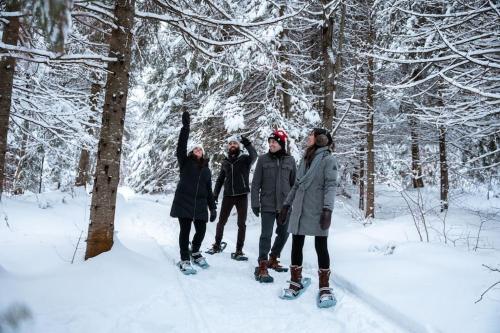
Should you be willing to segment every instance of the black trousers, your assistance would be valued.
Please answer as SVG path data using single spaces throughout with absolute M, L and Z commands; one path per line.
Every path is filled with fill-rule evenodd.
M 236 205 L 237 217 L 238 233 L 237 238 L 236 251 L 242 251 L 244 245 L 246 229 L 246 222 L 248 206 L 248 197 L 246 193 L 242 195 L 234 196 L 224 196 L 222 201 L 220 213 L 219 220 L 217 224 L 216 231 L 215 241 L 218 245 L 222 241 L 224 230 L 225 225 L 230 215 L 232 208 Z
M 191 219 L 179 218 L 180 229 L 179 238 L 180 256 L 182 261 L 190 260 L 189 251 L 189 241 L 191 226 L 193 222 Z M 206 221 L 199 220 L 195 220 L 194 223 L 195 229 L 195 233 L 192 242 L 192 253 L 198 252 L 200 248 L 205 235 L 206 229 Z
M 330 259 L 328 251 L 327 242 L 327 236 L 315 236 L 315 247 L 318 259 L 318 265 L 320 269 L 329 269 L 330 265 Z M 305 235 L 292 235 L 292 246 L 291 261 L 292 265 L 302 266 L 303 258 L 303 248 L 305 239 Z

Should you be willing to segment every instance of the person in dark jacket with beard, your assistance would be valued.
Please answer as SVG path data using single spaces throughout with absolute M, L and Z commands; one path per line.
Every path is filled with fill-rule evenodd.
M 192 241 L 192 251 L 191 255 L 194 263 L 202 267 L 207 267 L 206 261 L 199 250 L 205 235 L 208 217 L 207 206 L 210 211 L 210 221 L 213 222 L 216 218 L 216 205 L 212 190 L 211 176 L 211 172 L 208 165 L 209 160 L 204 155 L 204 151 L 202 145 L 194 145 L 188 152 L 187 145 L 189 136 L 190 124 L 190 115 L 186 110 L 182 115 L 182 127 L 180 133 L 176 152 L 180 171 L 180 179 L 175 194 L 171 209 L 170 216 L 178 218 L 180 226 L 179 243 L 181 260 L 179 266 L 183 272 L 195 272 L 190 263 L 189 244 L 189 239 L 192 222 L 195 228 L 195 234 Z
M 251 189 L 251 204 L 252 210 L 257 217 L 261 214 L 261 233 L 259 243 L 259 256 L 258 261 L 259 265 L 255 270 L 255 277 L 258 282 L 273 282 L 273 278 L 268 274 L 268 268 L 273 269 L 278 272 L 285 272 L 289 270 L 280 265 L 278 259 L 289 235 L 287 230 L 288 224 L 277 225 L 276 232 L 276 237 L 271 248 L 271 242 L 274 225 L 282 208 L 283 203 L 295 182 L 296 172 L 296 166 L 295 159 L 286 153 L 286 146 L 287 134 L 282 130 L 276 130 L 268 137 L 269 151 L 265 154 L 259 156 L 253 177 Z
M 238 216 L 237 220 L 238 230 L 236 249 L 232 256 L 235 260 L 244 260 L 243 247 L 245 238 L 248 203 L 248 193 L 250 192 L 249 181 L 249 175 L 251 167 L 257 158 L 257 152 L 248 139 L 242 135 L 239 141 L 237 137 L 233 136 L 228 139 L 228 152 L 227 156 L 222 163 L 220 173 L 216 181 L 214 190 L 214 194 L 216 201 L 223 185 L 224 187 L 223 198 L 218 222 L 216 230 L 215 242 L 212 246 L 211 252 L 216 253 L 221 251 L 221 244 L 224 228 L 233 207 L 236 206 Z M 249 154 L 242 154 L 240 143 L 245 147 Z

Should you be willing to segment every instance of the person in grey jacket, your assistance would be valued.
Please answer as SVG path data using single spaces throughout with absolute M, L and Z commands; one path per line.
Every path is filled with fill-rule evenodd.
M 259 266 L 255 270 L 254 274 L 256 280 L 260 282 L 273 282 L 273 278 L 269 275 L 268 268 L 273 269 L 279 272 L 285 272 L 289 270 L 280 265 L 278 259 L 289 235 L 286 224 L 276 226 L 276 236 L 271 249 L 271 240 L 275 221 L 278 217 L 279 213 L 282 209 L 283 203 L 295 182 L 296 170 L 295 159 L 286 153 L 286 144 L 287 134 L 282 130 L 276 130 L 268 137 L 269 151 L 258 158 L 257 163 L 253 177 L 251 189 L 251 207 L 254 214 L 258 217 L 261 215 L 261 233 L 259 243 L 259 253 L 258 262 Z
M 335 199 L 337 183 L 337 171 L 338 167 L 336 159 L 329 150 L 333 141 L 331 136 L 326 129 L 315 128 L 308 137 L 307 148 L 298 168 L 296 181 L 285 201 L 279 217 L 279 224 L 285 224 L 289 213 L 288 230 L 292 235 L 291 272 L 291 279 L 289 288 L 284 290 L 283 298 L 294 298 L 300 295 L 304 287 L 302 277 L 303 248 L 305 236 L 315 236 L 315 247 L 318 259 L 319 290 L 318 299 L 318 305 L 322 307 L 331 306 L 336 302 L 329 284 L 330 268 L 330 259 L 327 244 L 328 234 L 331 222 L 331 217 Z

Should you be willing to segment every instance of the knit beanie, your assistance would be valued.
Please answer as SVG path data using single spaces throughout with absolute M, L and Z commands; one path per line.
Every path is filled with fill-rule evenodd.
M 288 137 L 288 136 L 285 131 L 280 129 L 281 130 L 276 130 L 268 137 L 268 141 L 271 139 L 273 139 L 279 143 L 283 151 L 286 151 L 286 141 Z

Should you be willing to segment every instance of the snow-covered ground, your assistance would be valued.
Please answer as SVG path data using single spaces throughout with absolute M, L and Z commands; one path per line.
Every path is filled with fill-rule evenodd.
M 426 213 L 431 243 L 421 242 L 405 203 L 397 192 L 382 188 L 378 192 L 377 219 L 365 226 L 353 207 L 356 202 L 338 198 L 330 240 L 334 287 L 339 303 L 334 309 L 317 309 L 315 302 L 317 289 L 316 258 L 312 239 L 306 239 L 304 258 L 304 274 L 314 280 L 307 292 L 295 301 L 284 301 L 278 298 L 281 288 L 285 287 L 288 273 L 271 273 L 275 279 L 274 284 L 259 284 L 252 277 L 258 251 L 259 220 L 249 213 L 245 251 L 251 259 L 248 263 L 230 260 L 230 253 L 234 248 L 237 227 L 234 214 L 226 226 L 225 235 L 228 247 L 224 253 L 207 257 L 211 267 L 192 276 L 183 276 L 174 265 L 178 258 L 178 223 L 169 217 L 171 195 L 137 195 L 121 187 L 117 213 L 115 245 L 111 251 L 88 261 L 83 260 L 90 197 L 83 192 L 73 194 L 57 192 L 17 197 L 4 197 L 0 207 L 0 331 L 13 331 L 8 320 L 15 316 L 32 318 L 21 323 L 17 331 L 34 333 L 83 332 L 308 332 L 317 331 L 325 332 L 500 332 L 500 288 L 493 289 L 476 303 L 483 291 L 500 279 L 500 274 L 486 269 L 483 264 L 498 268 L 500 264 L 500 223 L 498 219 L 499 199 L 488 200 L 469 194 L 456 195 L 443 226 L 443 215 Z M 213 243 L 215 226 L 209 223 L 203 248 Z M 282 254 L 283 263 L 289 265 L 290 241 Z M 435 197 L 436 193 L 426 189 L 424 197 Z M 479 241 L 476 234 L 483 220 Z M 71 261 L 81 235 L 74 262 Z M 436 203 L 425 201 L 426 209 Z M 443 229 L 447 236 L 445 245 Z

